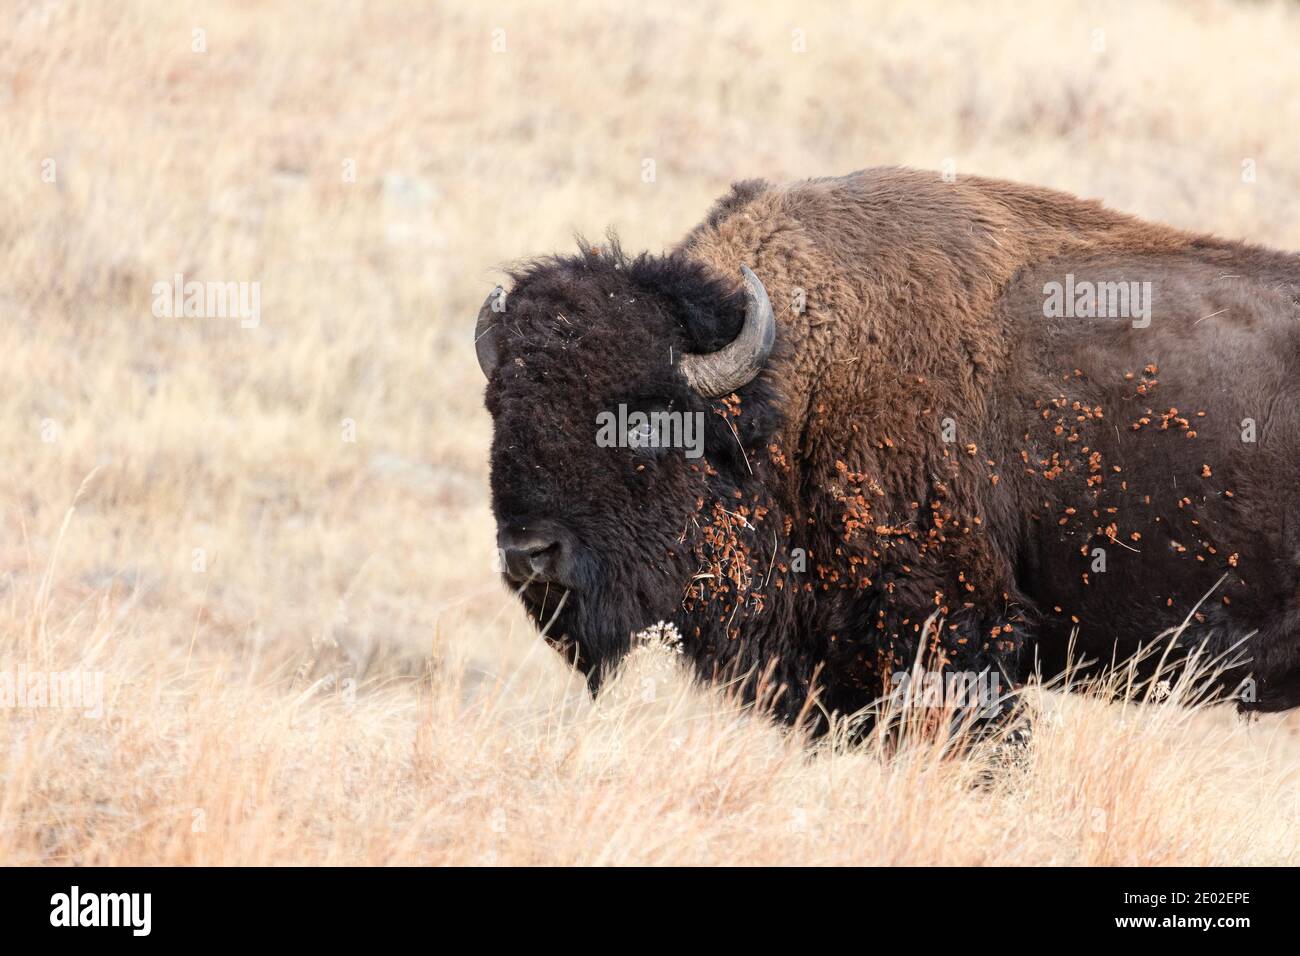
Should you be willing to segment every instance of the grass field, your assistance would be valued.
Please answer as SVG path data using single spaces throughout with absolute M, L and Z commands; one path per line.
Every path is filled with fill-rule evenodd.
M 1231 713 L 1034 694 L 1039 729 L 1025 762 L 973 787 L 989 754 L 945 761 L 920 743 L 885 761 L 872 748 L 817 752 L 684 679 L 671 659 L 644 652 L 596 703 L 536 636 L 495 576 L 485 468 L 490 427 L 470 338 L 475 313 L 505 263 L 617 227 L 627 247 L 661 249 L 683 234 L 736 178 L 796 179 L 887 163 L 986 174 L 1063 188 L 1150 218 L 1299 250 L 1300 6 L 1280 3 L 839 4 L 710 2 L 668 11 L 643 3 L 86 3 L 32 0 L 0 11 L 0 673 L 102 675 L 102 714 L 53 705 L 0 707 L 0 864 L 547 863 L 1242 864 L 1300 862 L 1300 723 L 1292 716 L 1241 722 Z M 184 280 L 259 283 L 255 317 L 159 317 L 154 285 Z

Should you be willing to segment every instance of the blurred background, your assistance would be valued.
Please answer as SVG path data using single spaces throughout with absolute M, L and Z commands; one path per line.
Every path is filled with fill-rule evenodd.
M 1137 215 L 1279 247 L 1299 249 L 1300 6 L 1279 2 L 828 3 L 702 2 L 672 8 L 636 3 L 183 2 L 11 0 L 0 6 L 0 561 L 0 647 L 10 659 L 64 667 L 100 654 L 127 721 L 193 721 L 195 707 L 242 687 L 229 712 L 349 682 L 363 694 L 395 691 L 455 659 L 459 694 L 504 678 L 583 707 L 578 685 L 537 640 L 495 577 L 485 469 L 490 428 L 470 339 L 474 315 L 505 264 L 616 229 L 629 249 L 663 250 L 684 234 L 735 179 L 831 176 L 882 163 L 1024 180 L 1096 198 Z M 142 812 L 86 782 L 130 771 L 85 748 L 83 727 L 30 758 L 42 768 L 55 752 L 66 775 L 11 791 L 45 836 L 10 846 L 20 859 L 155 854 L 171 835 L 132 844 L 92 813 L 72 828 L 48 807 L 101 799 L 132 821 Z M 153 288 L 180 273 L 186 281 L 258 283 L 261 313 L 254 328 L 231 316 L 158 317 Z M 176 771 L 174 753 L 154 769 L 199 787 L 198 770 Z M 385 699 L 382 719 L 418 706 L 409 698 Z M 141 752 L 172 752 L 139 726 Z M 186 717 L 150 709 L 170 699 Z M 168 859 L 214 859 L 179 848 Z

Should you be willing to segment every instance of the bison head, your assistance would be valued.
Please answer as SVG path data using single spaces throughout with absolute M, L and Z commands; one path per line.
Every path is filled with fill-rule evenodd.
M 761 374 L 774 344 L 775 317 L 762 283 L 750 270 L 725 278 L 680 255 L 625 257 L 618 249 L 598 250 L 584 245 L 578 255 L 537 261 L 513 276 L 513 291 L 493 290 L 481 311 L 475 332 L 478 358 L 487 379 L 486 404 L 495 424 L 491 457 L 491 491 L 503 573 L 545 638 L 585 674 L 594 694 L 604 673 L 627 651 L 633 633 L 661 620 L 674 622 L 683 635 L 696 635 L 748 606 L 748 582 L 736 565 L 769 516 L 758 455 L 779 422 L 774 394 Z M 717 527 L 720 508 L 723 525 L 735 519 L 732 542 Z

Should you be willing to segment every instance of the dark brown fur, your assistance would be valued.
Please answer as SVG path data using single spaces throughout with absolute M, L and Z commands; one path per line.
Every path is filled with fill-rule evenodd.
M 669 494 L 677 502 L 658 519 L 682 552 L 664 561 L 660 543 L 640 548 L 641 560 L 656 568 L 666 599 L 641 599 L 649 619 L 675 619 L 702 673 L 776 665 L 791 716 L 802 706 L 815 672 L 823 702 L 848 711 L 877 697 L 894 670 L 912 663 L 924 621 L 938 609 L 943 623 L 930 651 L 943 666 L 1027 676 L 1036 658 L 1058 671 L 1076 627 L 1080 653 L 1103 662 L 1125 657 L 1189 617 L 1177 656 L 1196 646 L 1246 657 L 1224 686 L 1250 674 L 1257 683 L 1242 707 L 1269 710 L 1300 705 L 1296 512 L 1300 438 L 1295 372 L 1300 366 L 1300 263 L 1296 256 L 1143 222 L 1061 193 L 1012 183 L 888 168 L 788 185 L 739 183 L 666 259 L 664 269 L 703 267 L 710 295 L 676 289 L 660 302 L 655 279 L 626 277 L 655 315 L 637 328 L 681 349 L 736 327 L 739 305 L 719 297 L 746 264 L 761 278 L 778 313 L 778 347 L 762 375 L 736 396 L 737 439 L 749 460 L 698 473 L 661 460 L 643 494 Z M 1083 279 L 1152 282 L 1154 315 L 1147 329 L 1125 319 L 1045 318 L 1044 283 Z M 499 449 L 531 402 L 568 400 L 535 384 L 509 416 L 510 387 L 495 381 L 488 394 L 498 426 L 492 481 L 499 522 L 518 518 L 523 466 Z M 751 519 L 727 554 L 762 570 L 716 593 L 690 582 L 719 555 L 715 538 L 703 533 L 718 501 L 743 502 Z M 554 312 L 554 293 L 529 297 L 557 266 L 519 276 L 519 317 Z M 680 385 L 649 343 L 643 359 L 603 352 L 601 376 L 618 379 L 617 361 Z M 1257 442 L 1242 442 L 1243 418 L 1257 422 Z M 610 627 L 625 632 L 636 614 L 625 608 Z M 795 548 L 809 557 L 806 573 L 791 570 Z M 1097 547 L 1105 550 L 1106 571 L 1092 572 Z M 593 534 L 578 530 L 579 546 L 594 551 Z M 615 493 L 610 471 L 592 485 Z M 577 632 L 599 627 L 591 610 Z M 588 670 L 608 655 L 587 651 Z M 608 320 L 583 312 L 592 329 Z M 572 271 L 559 284 L 585 281 Z

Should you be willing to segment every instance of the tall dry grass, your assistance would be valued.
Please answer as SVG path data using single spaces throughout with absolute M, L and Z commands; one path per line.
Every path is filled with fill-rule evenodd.
M 1005 176 L 1073 190 L 1149 217 L 1300 249 L 1293 136 L 1300 113 L 1300 9 L 1281 3 L 858 4 L 713 3 L 666 10 L 638 4 L 76 3 L 8 4 L 0 14 L 0 651 L 0 670 L 85 670 L 105 675 L 103 718 L 66 708 L 0 708 L 0 861 L 7 863 L 1295 863 L 1300 832 L 1300 752 L 1295 721 L 1035 694 L 1039 731 L 1027 756 L 980 785 L 989 753 L 942 761 L 923 744 L 884 760 L 872 748 L 815 750 L 684 680 L 672 661 L 646 653 L 596 704 L 535 637 L 494 577 L 484 463 L 489 433 L 468 327 L 500 264 L 617 226 L 628 245 L 660 249 L 682 234 L 734 178 L 802 178 L 888 162 Z M 260 282 L 262 322 L 154 317 L 151 287 L 179 272 L 191 279 Z

